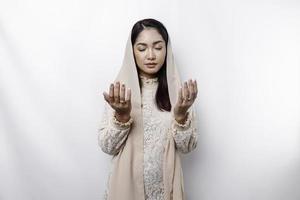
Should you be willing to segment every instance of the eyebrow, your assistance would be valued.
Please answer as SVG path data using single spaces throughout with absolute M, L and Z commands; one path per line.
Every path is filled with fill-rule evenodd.
M 153 42 L 153 45 L 158 44 L 156 43 L 164 42 L 160 40 L 158 41 Z M 147 46 L 147 44 L 145 43 L 137 43 L 137 45 L 142 45 Z

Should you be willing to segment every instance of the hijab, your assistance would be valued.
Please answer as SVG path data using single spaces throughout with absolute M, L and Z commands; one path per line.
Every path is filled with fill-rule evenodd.
M 144 148 L 144 137 L 143 116 L 141 104 L 141 96 L 138 75 L 134 58 L 133 49 L 131 41 L 131 32 L 128 37 L 123 60 L 120 71 L 115 79 L 115 82 L 119 81 L 124 83 L 127 87 L 131 88 L 131 102 L 132 106 L 131 115 L 134 121 L 131 125 L 130 131 L 127 138 L 126 143 L 117 154 L 112 156 L 113 167 L 112 172 L 109 178 L 108 200 L 141 200 L 145 199 L 143 170 Z M 164 195 L 164 200 L 185 200 L 183 180 L 183 174 L 181 164 L 180 155 L 175 147 L 175 143 L 171 131 L 171 124 L 167 133 L 167 140 L 163 157 L 163 173 Z M 167 44 L 166 62 L 167 78 L 169 96 L 172 107 L 171 111 L 173 114 L 173 110 L 176 103 L 179 89 L 181 85 L 181 81 L 179 75 L 173 56 L 170 37 Z M 194 126 L 195 120 L 193 120 L 195 113 L 193 105 L 189 108 L 189 113 L 192 117 L 191 125 Z M 171 113 L 169 117 L 174 117 Z

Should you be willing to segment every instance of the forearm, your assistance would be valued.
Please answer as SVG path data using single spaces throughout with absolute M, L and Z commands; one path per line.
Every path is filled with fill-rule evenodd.
M 130 117 L 128 121 L 127 119 L 122 122 L 123 121 L 117 119 L 117 118 L 111 110 L 110 113 L 107 107 L 102 118 L 102 122 L 98 128 L 98 143 L 102 150 L 104 152 L 108 154 L 113 155 L 117 154 L 125 143 L 127 138 L 130 131 L 131 125 L 133 123 L 133 119 Z
M 183 121 L 185 122 L 181 123 L 180 123 L 177 121 L 175 115 L 172 123 L 172 132 L 176 147 L 180 152 L 185 153 L 191 152 L 192 150 L 196 148 L 197 144 L 197 138 L 196 129 L 192 124 L 192 117 L 189 112 Z

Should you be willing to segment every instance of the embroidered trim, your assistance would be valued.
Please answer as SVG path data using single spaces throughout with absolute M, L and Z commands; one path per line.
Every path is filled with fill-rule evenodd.
M 186 120 L 184 124 L 178 123 L 175 118 L 174 116 L 174 123 L 178 126 L 184 128 L 188 127 L 190 125 L 191 119 L 191 115 L 189 111 L 187 114 L 188 115 Z
M 148 84 L 153 84 L 158 82 L 158 77 L 153 78 L 149 78 L 144 76 L 140 74 L 139 73 L 139 77 L 140 77 L 142 82 Z
M 129 120 L 130 121 L 128 121 L 125 123 L 121 122 L 116 119 L 115 115 L 113 115 L 113 122 L 122 127 L 126 127 L 130 126 L 133 122 L 133 120 L 131 116 Z

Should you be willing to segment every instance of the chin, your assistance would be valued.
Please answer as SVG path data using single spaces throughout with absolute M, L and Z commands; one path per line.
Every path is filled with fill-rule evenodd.
M 155 74 L 159 71 L 158 70 L 157 68 L 152 68 L 154 69 L 149 69 L 145 70 L 146 73 L 151 74 Z

